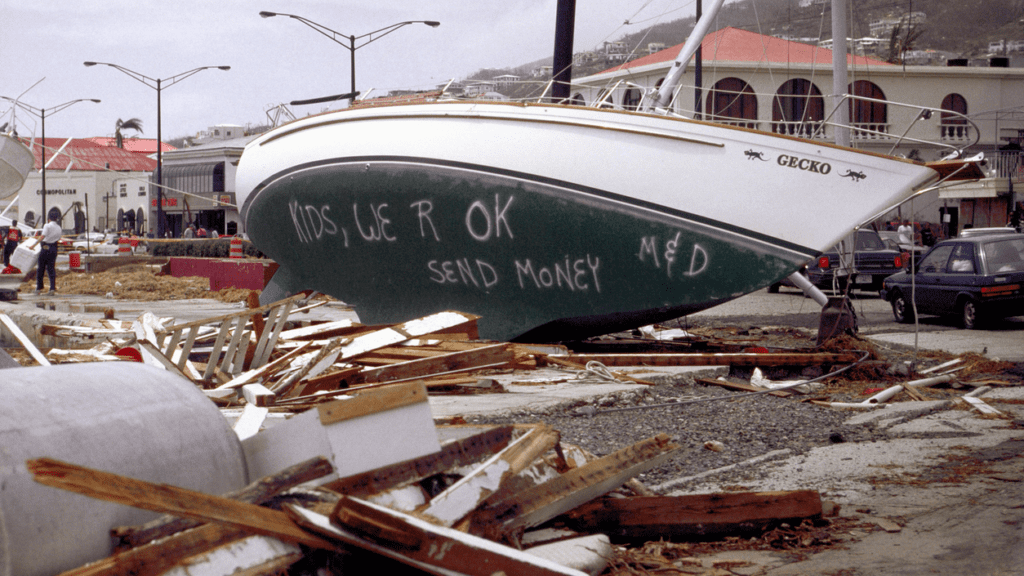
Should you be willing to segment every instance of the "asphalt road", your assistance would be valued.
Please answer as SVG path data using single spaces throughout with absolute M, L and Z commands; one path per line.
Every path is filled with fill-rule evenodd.
M 921 316 L 916 324 L 902 324 L 895 321 L 889 303 L 881 299 L 877 293 L 855 291 L 852 295 L 854 311 L 857 315 L 859 335 L 888 342 L 912 346 L 916 343 L 923 348 L 944 350 L 956 354 L 976 352 L 991 358 L 1015 362 L 1024 362 L 1024 315 L 995 321 L 980 330 L 965 330 L 958 327 L 956 317 Z M 799 289 L 783 287 L 779 293 L 772 294 L 762 290 L 689 317 L 682 322 L 721 321 L 750 326 L 788 326 L 815 329 L 819 327 L 821 307 L 813 300 L 804 296 Z

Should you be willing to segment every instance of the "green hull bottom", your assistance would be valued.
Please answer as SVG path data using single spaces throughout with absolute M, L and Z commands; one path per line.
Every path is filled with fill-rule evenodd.
M 244 210 L 249 238 L 282 267 L 265 296 L 313 289 L 335 297 L 353 306 L 363 322 L 375 324 L 400 322 L 449 309 L 480 315 L 480 337 L 499 340 L 552 341 L 579 339 L 674 318 L 696 312 L 762 288 L 794 272 L 814 255 L 814 251 L 699 217 L 693 207 L 666 208 L 602 191 L 477 167 L 412 159 L 352 159 L 298 167 L 267 180 L 250 198 Z

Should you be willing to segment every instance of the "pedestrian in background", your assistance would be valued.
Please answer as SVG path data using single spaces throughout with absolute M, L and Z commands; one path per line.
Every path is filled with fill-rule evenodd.
M 3 252 L 3 260 L 5 268 L 10 266 L 10 258 L 16 249 L 19 243 L 22 239 L 22 234 L 18 226 L 18 221 L 14 219 L 5 237 Z
M 56 293 L 56 272 L 55 265 L 57 257 L 58 243 L 62 234 L 62 230 L 57 221 L 59 217 L 53 214 L 42 230 L 41 248 L 37 266 L 37 287 L 35 293 L 39 294 L 43 291 L 44 273 L 49 276 L 50 290 L 51 295 Z

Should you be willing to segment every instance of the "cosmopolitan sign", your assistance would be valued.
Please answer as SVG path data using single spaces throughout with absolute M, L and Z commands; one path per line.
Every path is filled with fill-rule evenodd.
M 46 189 L 46 195 L 55 195 L 64 196 L 73 195 L 77 195 L 78 193 L 77 189 Z M 42 195 L 42 190 L 40 189 L 36 191 L 36 195 Z

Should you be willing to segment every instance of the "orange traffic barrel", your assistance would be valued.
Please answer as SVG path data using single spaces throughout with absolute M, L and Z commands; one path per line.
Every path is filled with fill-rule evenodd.
M 121 236 L 118 241 L 118 255 L 132 255 L 132 249 L 129 238 L 125 236 Z
M 230 245 L 229 258 L 243 258 L 243 249 L 242 247 L 243 243 L 241 238 L 237 236 L 233 236 L 230 241 Z

